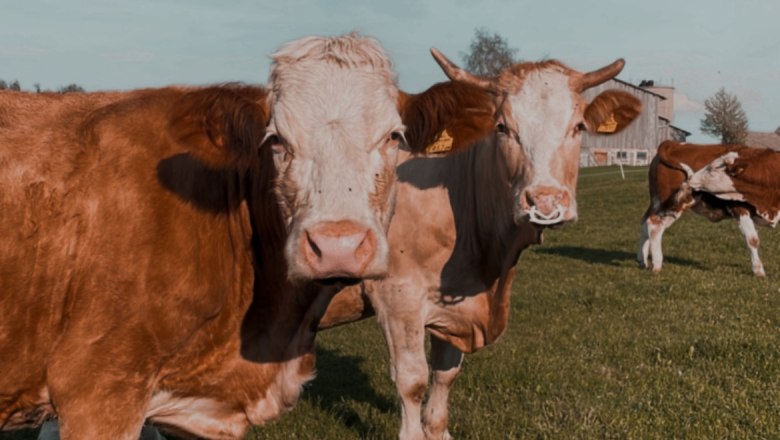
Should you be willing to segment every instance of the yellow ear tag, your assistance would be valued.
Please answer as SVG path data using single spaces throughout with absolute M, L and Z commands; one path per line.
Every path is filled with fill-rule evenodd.
M 433 143 L 426 147 L 425 152 L 430 154 L 433 153 L 444 153 L 448 152 L 452 150 L 453 138 L 449 134 L 445 128 Z
M 599 133 L 614 133 L 617 128 L 617 122 L 615 119 L 613 112 L 608 119 L 598 126 L 597 131 Z

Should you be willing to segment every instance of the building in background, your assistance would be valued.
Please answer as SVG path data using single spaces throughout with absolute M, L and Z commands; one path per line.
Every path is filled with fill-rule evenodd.
M 641 101 L 643 106 L 642 113 L 622 132 L 607 136 L 599 133 L 608 133 L 612 128 L 607 123 L 598 128 L 595 133 L 589 132 L 585 133 L 583 138 L 580 161 L 580 167 L 620 164 L 627 165 L 647 165 L 655 155 L 658 145 L 665 140 L 672 139 L 684 142 L 691 133 L 673 125 L 674 119 L 674 88 L 667 86 L 656 86 L 653 81 L 642 81 L 639 87 L 618 79 L 612 79 L 583 93 L 584 97 L 588 103 L 603 91 L 610 89 L 618 89 L 634 95 Z
M 780 152 L 780 126 L 778 129 L 773 132 L 759 132 L 749 131 L 745 144 L 749 146 L 756 147 L 769 148 Z

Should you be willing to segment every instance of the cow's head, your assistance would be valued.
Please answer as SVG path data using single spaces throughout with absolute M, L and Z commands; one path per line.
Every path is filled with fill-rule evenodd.
M 735 200 L 742 200 L 742 196 L 735 188 L 732 178 L 737 176 L 744 171 L 744 165 L 737 165 L 736 160 L 740 157 L 737 152 L 731 151 L 715 159 L 704 167 L 695 172 L 685 163 L 680 164 L 686 173 L 687 177 L 687 185 L 692 189 L 698 191 L 702 191 L 714 194 L 721 198 Z
M 458 67 L 437 50 L 432 48 L 433 56 L 451 80 L 468 82 L 491 92 L 495 98 L 496 108 L 495 120 L 498 142 L 507 160 L 509 178 L 516 196 L 514 222 L 527 220 L 540 225 L 556 225 L 575 220 L 577 216 L 575 193 L 582 133 L 587 130 L 595 130 L 603 124 L 609 122 L 615 125 L 613 132 L 620 131 L 636 118 L 641 110 L 641 102 L 630 94 L 616 90 L 605 90 L 589 103 L 584 102 L 582 92 L 614 77 L 623 69 L 624 61 L 620 59 L 605 67 L 589 73 L 577 72 L 555 60 L 536 63 L 523 63 L 512 65 L 493 78 L 475 76 Z
M 352 34 L 333 38 L 309 37 L 286 44 L 273 55 L 268 101 L 270 112 L 264 146 L 272 149 L 278 178 L 274 190 L 286 221 L 289 234 L 285 249 L 290 277 L 304 279 L 381 277 L 387 271 L 388 249 L 386 234 L 394 203 L 395 169 L 398 145 L 403 139 L 404 128 L 397 108 L 398 92 L 391 62 L 378 42 L 371 38 Z

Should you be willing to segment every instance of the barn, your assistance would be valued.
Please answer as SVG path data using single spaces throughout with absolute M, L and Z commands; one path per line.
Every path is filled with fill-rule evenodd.
M 763 132 L 749 131 L 745 143 L 746 145 L 754 147 L 769 148 L 780 152 L 780 126 L 778 129 L 773 132 Z
M 630 93 L 642 101 L 643 111 L 631 125 L 621 132 L 608 136 L 598 133 L 611 133 L 615 128 L 607 123 L 599 127 L 595 133 L 588 132 L 584 134 L 581 151 L 580 166 L 585 167 L 617 164 L 630 165 L 647 165 L 656 153 L 657 146 L 663 141 L 669 139 L 684 141 L 691 133 L 673 125 L 674 117 L 674 88 L 667 86 L 656 86 L 653 81 L 642 81 L 639 86 L 617 79 L 612 79 L 603 84 L 588 90 L 583 95 L 588 102 L 603 91 L 609 89 L 617 89 Z

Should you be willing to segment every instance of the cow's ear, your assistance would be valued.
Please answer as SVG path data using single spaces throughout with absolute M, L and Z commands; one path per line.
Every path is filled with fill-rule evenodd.
M 411 150 L 416 153 L 423 152 L 441 154 L 446 154 L 465 149 L 492 132 L 495 126 L 493 96 L 489 92 L 467 83 L 459 82 L 445 82 L 434 85 L 420 94 L 411 95 L 401 92 L 398 99 L 399 111 L 406 129 L 406 139 Z
M 208 166 L 216 168 L 246 168 L 257 156 L 257 151 L 263 139 L 268 118 L 267 115 L 266 92 L 263 88 L 247 86 L 214 86 L 187 92 L 173 104 L 168 123 L 170 136 Z
M 622 130 L 630 124 L 640 113 L 642 109 L 642 105 L 641 101 L 629 93 L 617 90 L 606 90 L 597 96 L 585 109 L 584 116 L 588 130 L 592 132 L 607 134 L 616 133 Z
M 741 163 L 737 164 L 737 163 L 726 163 L 725 170 L 726 174 L 732 177 L 737 177 L 745 171 L 746 165 L 745 163 Z

